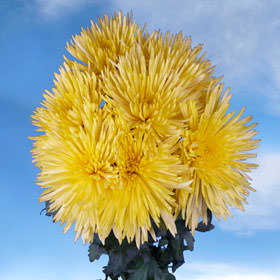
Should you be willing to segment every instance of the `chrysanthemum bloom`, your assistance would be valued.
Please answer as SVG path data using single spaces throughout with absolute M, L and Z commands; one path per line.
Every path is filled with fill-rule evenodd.
M 181 182 L 180 174 L 184 168 L 181 164 L 180 160 L 178 156 L 171 156 L 167 145 L 161 144 L 152 150 L 147 142 L 148 140 L 146 134 L 140 133 L 137 135 L 121 135 L 118 139 L 116 153 L 116 160 L 115 164 L 118 171 L 118 178 L 117 187 L 110 189 L 110 194 L 102 200 L 103 206 L 99 208 L 102 210 L 99 235 L 102 240 L 109 234 L 112 228 L 116 236 L 121 242 L 125 236 L 131 242 L 135 237 L 137 246 L 148 239 L 148 230 L 155 239 L 156 239 L 151 223 L 151 217 L 158 226 L 161 217 L 173 235 L 177 232 L 174 221 L 173 212 L 175 205 L 175 200 L 173 196 L 173 188 Z
M 97 79 L 94 73 L 83 72 L 79 71 L 77 63 L 73 63 L 73 67 L 71 70 L 67 64 L 60 68 L 60 74 L 55 74 L 56 80 L 53 81 L 55 86 L 52 90 L 53 92 L 46 90 L 44 96 L 45 100 L 41 103 L 44 107 L 39 107 L 34 118 L 33 124 L 39 127 L 38 131 L 46 132 L 46 135 L 56 133 L 54 132 L 61 133 L 62 130 L 76 129 L 80 130 L 80 126 L 87 122 L 97 111 L 102 101 L 102 97 L 99 90 L 97 88 Z
M 227 91 L 221 99 L 223 85 L 218 85 L 214 87 L 210 86 L 206 98 L 206 105 L 204 110 L 201 114 L 198 112 L 197 103 L 193 101 L 181 105 L 182 112 L 184 116 L 188 120 L 186 128 L 182 131 L 182 139 L 177 145 L 178 148 L 177 153 L 181 155 L 182 160 L 186 167 L 184 177 L 194 179 L 191 185 L 192 191 L 182 189 L 176 190 L 177 201 L 179 205 L 178 209 L 182 211 L 183 216 L 186 220 L 186 224 L 194 231 L 197 226 L 200 216 L 206 224 L 207 222 L 207 207 L 215 214 L 217 218 L 231 216 L 228 206 L 232 206 L 244 210 L 242 203 L 246 203 L 245 196 L 249 194 L 248 190 L 255 191 L 250 185 L 249 178 L 246 172 L 250 172 L 252 168 L 257 168 L 256 164 L 244 161 L 257 155 L 249 152 L 256 148 L 256 143 L 260 141 L 251 139 L 258 133 L 253 129 L 257 123 L 249 125 L 247 123 L 252 120 L 251 116 L 240 119 L 245 107 L 234 117 L 234 112 L 226 114 L 231 96 Z
M 200 51 L 200 46 L 192 50 L 190 47 L 190 39 L 182 38 L 181 34 L 170 38 L 168 33 L 163 40 L 162 34 L 153 33 L 144 45 L 137 44 L 132 47 L 125 55 L 120 58 L 114 69 L 107 68 L 103 73 L 101 86 L 107 103 L 113 107 L 116 111 L 127 123 L 130 129 L 138 129 L 146 131 L 155 141 L 162 141 L 169 137 L 179 139 L 181 130 L 185 121 L 180 109 L 180 104 L 188 100 L 193 99 L 198 100 L 201 96 L 206 94 L 207 88 L 210 83 L 216 82 L 219 80 L 209 76 L 213 73 L 209 61 L 197 58 Z
M 99 25 L 91 22 L 91 28 L 87 28 L 87 30 L 82 29 L 81 35 L 74 35 L 71 44 L 67 44 L 67 50 L 77 59 L 81 62 L 83 62 L 78 65 L 81 70 L 93 72 L 98 76 L 106 67 L 113 68 L 113 64 L 118 62 L 119 57 L 125 54 L 136 42 L 140 42 L 144 39 L 143 34 L 145 28 L 142 28 L 136 24 L 132 17 L 132 13 L 123 16 L 121 11 L 120 11 L 112 16 L 105 15 L 103 19 L 98 18 Z M 68 64 L 72 66 L 73 61 L 69 59 L 65 58 Z
M 91 241 L 98 222 L 98 203 L 101 194 L 106 193 L 106 189 L 114 184 L 118 173 L 114 168 L 113 163 L 115 162 L 113 145 L 117 132 L 114 121 L 106 111 L 98 108 L 101 101 L 96 90 L 96 80 L 94 74 L 81 73 L 77 70 L 72 71 L 66 66 L 57 77 L 56 86 L 53 90 L 54 94 L 49 92 L 43 104 L 46 108 L 38 108 L 34 115 L 34 124 L 46 133 L 32 138 L 36 141 L 32 152 L 37 166 L 42 168 L 38 178 L 40 186 L 47 189 L 42 192 L 40 201 L 51 201 L 51 210 L 59 210 L 53 219 L 66 224 L 65 230 L 66 232 L 75 221 L 76 240 L 81 234 L 83 240 Z

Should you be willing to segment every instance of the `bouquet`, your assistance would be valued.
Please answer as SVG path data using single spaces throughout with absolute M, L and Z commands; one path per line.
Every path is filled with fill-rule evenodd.
M 80 236 L 84 243 L 89 242 L 89 257 L 91 262 L 108 253 L 109 261 L 103 272 L 112 279 L 176 279 L 168 270 L 170 266 L 173 272 L 184 263 L 184 250 L 193 250 L 194 230 L 205 231 L 213 230 L 212 213 L 217 219 L 231 217 L 230 206 L 242 209 L 249 191 L 255 191 L 250 185 L 250 177 L 246 174 L 258 165 L 245 161 L 257 155 L 251 152 L 260 140 L 253 139 L 257 132 L 253 129 L 257 123 L 250 123 L 252 116 L 241 118 L 244 108 L 239 113 L 227 112 L 231 96 L 228 89 L 224 91 L 221 79 L 213 76 L 214 68 L 201 52 L 202 46 L 191 47 L 191 38 L 180 34 L 173 35 L 168 32 L 164 35 L 159 31 L 147 32 L 146 27 L 137 25 L 131 14 L 125 15 L 120 11 L 110 16 L 106 15 L 96 23 L 91 22 L 91 27 L 81 31 L 66 47 L 73 58 L 64 57 L 65 61 L 55 76 L 54 87 L 51 91 L 46 90 L 43 101 L 33 114 L 33 123 L 41 134 L 32 138 L 34 146 L 32 152 L 35 164 L 41 170 L 38 176 L 38 183 L 43 189 L 39 201 L 46 204 L 46 214 L 56 222 L 63 224 L 65 233 L 73 226 L 76 233 L 75 242 Z

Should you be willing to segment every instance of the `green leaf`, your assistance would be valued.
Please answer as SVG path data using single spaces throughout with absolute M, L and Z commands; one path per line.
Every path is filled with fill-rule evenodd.
M 177 220 L 176 222 L 177 234 L 179 235 L 184 234 L 187 230 L 186 226 L 185 225 L 185 221 L 181 220 Z
M 148 280 L 149 263 L 144 264 L 144 263 L 136 269 L 131 275 L 128 279 L 129 280 Z
M 105 274 L 109 274 L 113 273 L 115 276 L 118 275 L 127 270 L 128 265 L 139 253 L 139 251 L 136 246 L 135 242 L 129 243 L 128 244 L 127 239 L 124 239 L 121 245 L 117 242 L 108 242 L 113 246 L 106 250 L 109 252 L 109 262 L 107 266 L 103 270 Z M 110 244 L 106 244 L 106 249 L 107 247 Z
M 176 280 L 175 276 L 167 271 L 168 272 L 166 272 L 161 276 L 163 277 L 162 280 Z
M 178 237 L 177 235 L 174 239 L 170 240 L 171 252 L 173 257 L 175 261 L 179 261 L 183 259 L 183 254 L 184 248 L 183 239 Z
M 184 263 L 184 257 L 183 253 L 185 248 L 184 243 L 184 239 L 177 235 L 174 239 L 170 240 L 170 245 L 172 257 L 173 258 L 172 261 L 173 265 L 172 266 L 172 272 L 174 273 L 176 269 Z
M 173 263 L 172 267 L 172 271 L 173 273 L 181 266 L 186 262 L 183 260 L 182 261 L 176 262 Z
M 138 266 L 134 272 L 128 279 L 129 280 L 162 280 L 167 278 L 163 275 L 166 274 L 162 271 L 158 265 L 157 261 L 151 256 L 149 260 L 145 263 L 143 260 L 139 262 L 138 261 Z
M 172 258 L 171 249 L 169 245 L 167 248 L 161 249 L 161 253 L 159 259 L 159 261 L 158 262 L 161 268 L 167 268 L 170 262 L 172 262 L 173 256 Z
M 187 244 L 187 247 L 185 247 L 185 250 L 188 250 L 193 251 L 194 247 L 194 241 L 195 241 L 191 233 L 192 232 L 187 231 L 183 234 L 183 238 L 186 240 Z
M 164 280 L 173 279 L 169 276 L 172 274 L 169 273 L 167 267 L 165 271 L 160 268 L 159 265 L 155 259 L 152 259 L 149 263 L 149 269 L 148 276 L 149 276 L 148 280 Z
M 213 230 L 215 227 L 212 223 L 211 225 L 212 219 L 212 213 L 209 208 L 208 210 L 207 208 L 207 225 L 202 222 L 199 223 L 196 229 L 197 231 L 201 232 L 205 232 Z
M 107 253 L 106 249 L 102 247 L 99 245 L 92 243 L 89 247 L 89 254 L 88 254 L 90 262 L 93 262 L 94 260 L 98 260 L 102 254 L 106 254 Z
M 197 227 L 196 230 L 197 231 L 201 232 L 205 232 L 213 230 L 215 227 L 213 224 L 209 224 L 207 225 L 202 222 L 200 222 Z

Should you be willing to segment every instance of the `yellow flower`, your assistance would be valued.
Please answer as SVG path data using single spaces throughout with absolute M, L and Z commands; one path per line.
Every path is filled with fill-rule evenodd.
M 73 69 L 70 70 L 69 66 L 66 64 L 59 69 L 61 73 L 57 74 L 55 73 L 56 80 L 54 80 L 55 87 L 52 89 L 53 93 L 48 91 L 47 89 L 44 95 L 45 99 L 41 104 L 45 107 L 38 107 L 35 115 L 33 116 L 34 120 L 32 123 L 36 126 L 40 127 L 37 131 L 42 131 L 48 133 L 60 133 L 65 130 L 69 132 L 69 128 L 79 131 L 81 126 L 90 121 L 93 115 L 98 109 L 102 101 L 102 97 L 99 90 L 97 88 L 97 83 L 96 74 L 79 71 L 77 63 L 73 63 Z
M 209 84 L 218 82 L 218 80 L 210 76 L 212 72 L 209 61 L 197 57 L 201 49 L 201 45 L 192 50 L 190 46 L 190 38 L 182 38 L 181 34 L 170 37 L 168 32 L 163 40 L 163 35 L 155 32 L 142 44 L 136 44 L 124 55 L 119 58 L 119 62 L 115 64 L 115 68 L 106 68 L 103 73 L 101 87 L 105 96 L 106 102 L 113 107 L 116 111 L 127 123 L 130 129 L 136 129 L 145 130 L 151 137 L 159 142 L 171 137 L 178 139 L 182 128 L 185 121 L 180 110 L 180 104 L 190 99 L 200 99 L 201 95 L 205 95 Z
M 256 135 L 256 131 L 251 129 L 257 124 L 255 123 L 250 125 L 246 124 L 252 119 L 251 116 L 240 119 L 245 107 L 234 117 L 234 112 L 226 114 L 231 96 L 227 90 L 223 97 L 220 99 L 223 87 L 221 84 L 214 87 L 209 86 L 209 91 L 206 98 L 206 105 L 202 114 L 199 114 L 196 103 L 192 101 L 181 106 L 183 115 L 188 121 L 187 125 L 182 134 L 182 138 L 178 145 L 177 153 L 180 154 L 183 162 L 186 166 L 186 171 L 183 177 L 194 179 L 191 185 L 192 191 L 182 189 L 176 190 L 176 195 L 179 206 L 178 210 L 182 210 L 183 217 L 186 217 L 186 225 L 188 224 L 193 232 L 196 227 L 200 217 L 207 223 L 207 207 L 218 217 L 216 218 L 231 216 L 228 206 L 234 206 L 240 209 L 244 209 L 242 203 L 246 203 L 245 195 L 248 195 L 248 190 L 255 190 L 250 187 L 249 178 L 246 172 L 250 172 L 252 168 L 258 167 L 256 164 L 248 163 L 244 160 L 257 156 L 248 151 L 255 149 L 259 140 L 253 140 L 252 137 Z
M 83 73 L 76 70 L 72 71 L 67 67 L 61 70 L 61 74 L 57 75 L 56 88 L 53 89 L 53 94 L 49 92 L 43 104 L 46 108 L 39 108 L 33 117 L 35 123 L 45 134 L 32 138 L 35 142 L 32 151 L 35 163 L 41 170 L 38 177 L 39 185 L 46 189 L 42 193 L 40 201 L 51 201 L 51 210 L 59 210 L 53 219 L 66 224 L 64 230 L 67 231 L 75 221 L 76 240 L 81 234 L 83 241 L 91 242 L 98 223 L 98 203 L 101 194 L 105 196 L 106 190 L 116 182 L 117 172 L 112 164 L 115 162 L 113 145 L 117 132 L 114 121 L 107 111 L 98 108 L 100 100 L 95 88 L 96 80 L 94 74 Z
M 83 63 L 79 63 L 79 69 L 85 71 L 89 70 L 94 72 L 98 76 L 106 67 L 113 68 L 113 64 L 118 62 L 119 57 L 123 55 L 138 41 L 143 40 L 143 36 L 144 28 L 141 29 L 135 22 L 132 17 L 132 13 L 123 16 L 121 11 L 109 17 L 106 13 L 103 19 L 98 18 L 99 25 L 91 22 L 91 28 L 87 28 L 87 30 L 82 29 L 81 35 L 74 35 L 71 44 L 67 44 L 67 50 L 77 59 Z M 65 58 L 71 68 L 73 61 Z
M 151 223 L 151 217 L 158 226 L 161 217 L 173 235 L 177 232 L 174 221 L 173 212 L 175 201 L 173 195 L 173 188 L 177 186 L 181 181 L 180 174 L 184 168 L 180 163 L 179 157 L 170 155 L 168 146 L 162 144 L 158 147 L 151 150 L 147 142 L 148 140 L 145 134 L 140 133 L 136 136 L 122 134 L 117 141 L 117 153 L 115 165 L 118 172 L 118 180 L 117 187 L 110 190 L 110 194 L 102 201 L 100 227 L 99 236 L 103 241 L 113 227 L 116 236 L 121 242 L 125 236 L 130 241 L 136 238 L 137 247 L 141 243 L 147 241 L 148 231 L 156 239 Z

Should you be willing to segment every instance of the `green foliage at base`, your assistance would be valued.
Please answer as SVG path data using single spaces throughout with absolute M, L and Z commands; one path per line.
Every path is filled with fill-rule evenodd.
M 185 222 L 179 215 L 176 221 L 177 233 L 174 238 L 166 228 L 162 222 L 158 228 L 152 220 L 152 223 L 158 240 L 156 243 L 150 235 L 148 241 L 141 245 L 139 250 L 136 246 L 135 241 L 128 243 L 127 239 L 124 239 L 121 246 L 112 231 L 106 239 L 104 246 L 101 242 L 97 234 L 95 234 L 93 243 L 89 246 L 89 258 L 91 262 L 98 260 L 101 255 L 104 254 L 109 256 L 109 261 L 107 266 L 103 267 L 103 271 L 106 276 L 106 279 L 118 280 L 120 276 L 124 280 L 177 280 L 173 274 L 185 261 L 183 251 L 188 250 L 192 251 L 194 247 L 194 239 L 188 227 L 185 226 Z M 215 227 L 211 224 L 212 216 L 210 209 L 208 212 L 208 226 L 200 222 L 197 228 L 198 231 L 205 232 L 213 229 Z M 172 273 L 168 272 L 168 268 L 172 268 Z

